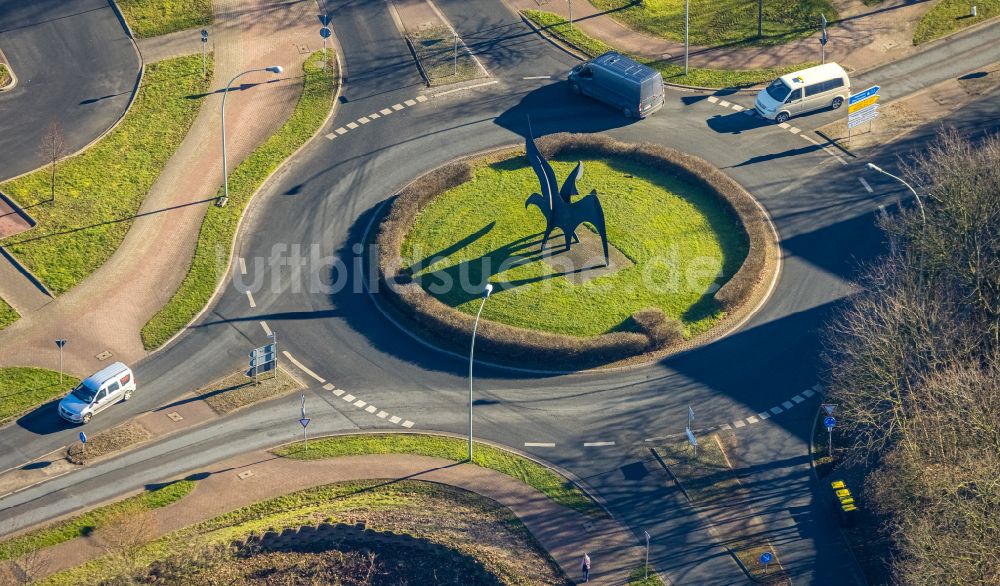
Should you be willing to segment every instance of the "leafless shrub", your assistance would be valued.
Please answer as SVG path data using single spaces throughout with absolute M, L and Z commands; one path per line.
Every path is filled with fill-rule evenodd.
M 57 165 L 58 161 L 68 154 L 68 149 L 65 138 L 60 125 L 57 119 L 52 119 L 46 131 L 42 136 L 39 147 L 39 152 L 50 168 L 50 201 L 54 203 L 54 199 Z
M 99 530 L 99 539 L 105 549 L 109 566 L 115 570 L 110 574 L 118 576 L 129 576 L 134 569 L 140 552 L 143 546 L 153 539 L 157 534 L 158 524 L 155 514 L 149 510 L 135 507 L 130 509 L 119 512 L 105 522 Z
M 648 308 L 635 312 L 631 317 L 637 327 L 650 341 L 651 349 L 662 349 L 682 341 L 684 337 L 684 329 L 680 321 L 675 318 L 666 316 L 660 308 Z

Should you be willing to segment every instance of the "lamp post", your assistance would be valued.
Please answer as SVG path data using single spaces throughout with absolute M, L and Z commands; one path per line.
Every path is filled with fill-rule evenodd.
M 476 315 L 470 348 L 469 367 L 469 427 L 468 450 L 468 459 L 471 464 L 473 455 L 473 359 L 475 339 L 478 326 L 478 322 L 486 301 L 491 293 L 493 288 L 492 284 L 487 284 L 484 290 L 481 305 Z
M 63 383 L 63 347 L 66 345 L 67 341 L 66 339 L 58 339 L 54 341 L 58 348 L 59 354 L 59 381 L 60 387 Z
M 908 182 L 897 176 L 888 172 L 871 162 L 867 163 L 867 168 L 873 171 L 881 173 L 894 179 L 906 186 L 913 194 L 920 210 L 923 224 L 926 225 L 926 218 L 923 203 L 918 193 Z
M 223 94 L 221 110 L 222 118 L 221 122 L 222 136 L 222 155 L 224 182 L 224 194 L 220 205 L 224 205 L 228 200 L 228 171 L 226 149 L 225 118 L 225 104 L 228 91 L 233 83 L 239 78 L 249 73 L 266 71 L 277 74 L 282 73 L 283 69 L 281 66 L 270 66 L 268 67 L 248 70 L 240 73 L 233 77 L 228 83 Z

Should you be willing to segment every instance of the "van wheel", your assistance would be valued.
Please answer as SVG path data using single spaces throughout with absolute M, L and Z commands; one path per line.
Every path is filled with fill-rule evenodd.
M 633 118 L 633 113 L 630 108 L 626 107 L 622 108 L 622 112 L 625 118 Z
M 84 415 L 82 419 L 82 423 L 85 424 L 89 423 L 92 419 L 93 415 L 90 413 L 88 413 Z
M 569 90 L 570 88 L 571 93 L 579 95 L 580 93 L 581 95 L 581 88 L 579 84 L 575 82 L 571 82 L 569 85 Z
M 128 401 L 131 397 L 133 393 L 133 390 L 128 390 L 124 393 L 122 401 Z
M 842 105 L 844 101 L 842 97 L 837 97 L 832 101 L 831 106 L 831 108 L 835 110 L 840 108 Z
M 788 113 L 786 112 L 779 112 L 775 118 L 775 122 L 779 124 L 786 122 L 789 118 L 790 117 Z

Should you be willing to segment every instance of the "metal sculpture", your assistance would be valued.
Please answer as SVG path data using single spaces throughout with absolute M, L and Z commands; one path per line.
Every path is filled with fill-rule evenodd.
M 529 119 L 528 126 L 528 137 L 526 141 L 526 154 L 533 169 L 540 182 L 541 194 L 534 193 L 526 199 L 525 206 L 535 205 L 546 218 L 546 226 L 541 246 L 543 251 L 552 231 L 557 227 L 562 231 L 565 241 L 565 250 L 569 250 L 573 242 L 580 242 L 575 232 L 582 222 L 591 223 L 601 238 L 605 262 L 605 266 L 609 266 L 608 242 L 606 232 L 604 212 L 595 190 L 577 201 L 572 201 L 572 196 L 579 194 L 575 183 L 582 177 L 583 172 L 582 161 L 578 163 L 560 189 L 553 169 L 537 148 L 534 141 Z

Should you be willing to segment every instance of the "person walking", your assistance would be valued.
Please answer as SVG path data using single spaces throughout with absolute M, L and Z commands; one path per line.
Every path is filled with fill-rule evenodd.
M 591 560 L 588 554 L 585 552 L 582 559 L 581 564 L 581 568 L 583 576 L 583 582 L 589 582 L 589 575 L 591 567 Z

